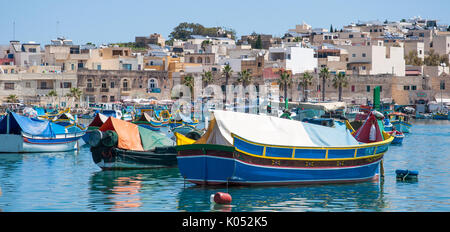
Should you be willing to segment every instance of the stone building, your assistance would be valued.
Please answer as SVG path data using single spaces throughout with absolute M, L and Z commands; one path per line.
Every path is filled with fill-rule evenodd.
M 169 79 L 167 71 L 141 71 L 119 70 L 78 70 L 77 74 L 78 84 L 78 88 L 84 92 L 84 101 L 95 102 L 100 102 L 105 103 L 110 102 L 114 102 L 126 99 L 141 98 L 145 98 L 168 99 L 170 95 L 170 91 L 172 87 L 172 83 Z

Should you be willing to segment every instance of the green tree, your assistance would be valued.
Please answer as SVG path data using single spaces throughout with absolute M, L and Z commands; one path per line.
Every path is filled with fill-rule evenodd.
M 8 103 L 18 103 L 19 101 L 18 97 L 16 96 L 18 95 L 12 94 L 10 95 L 6 98 Z
M 47 96 L 51 97 L 55 97 L 58 96 L 57 92 L 54 90 L 52 90 L 48 92 Z
M 262 45 L 261 35 L 258 35 L 257 39 L 254 46 L 255 49 L 261 49 L 263 48 Z
M 321 69 L 319 75 L 322 80 L 322 90 L 321 88 L 322 94 L 322 101 L 325 101 L 325 93 L 326 87 L 325 89 L 326 81 L 329 77 L 330 73 L 329 74 L 329 69 L 326 67 L 325 67 Z
M 424 64 L 428 66 L 438 66 L 440 65 L 441 57 L 432 49 L 430 49 L 428 56 L 426 56 L 424 60 Z
M 342 89 L 343 87 L 347 87 L 348 83 L 348 80 L 344 72 L 339 72 L 338 75 L 335 75 L 332 81 L 333 81 L 333 87 L 337 89 L 338 89 L 338 101 L 341 101 L 342 99 Z
M 222 73 L 222 75 L 225 76 L 225 89 L 224 100 L 228 99 L 227 98 L 227 96 L 226 87 L 227 87 L 229 83 L 228 83 L 231 76 L 233 72 L 233 71 L 230 65 L 228 64 L 223 68 Z
M 330 32 L 331 32 L 335 31 L 333 29 L 333 25 L 331 24 L 330 28 Z
M 407 65 L 422 66 L 423 64 L 423 63 L 422 59 L 418 57 L 418 55 L 417 51 L 411 51 L 406 55 L 405 56 L 405 64 Z
M 176 26 L 170 34 L 169 37 L 171 39 L 175 39 L 186 40 L 192 35 L 200 35 L 213 37 L 220 36 L 225 36 L 229 35 L 232 39 L 234 39 L 236 34 L 234 30 L 232 29 L 226 29 L 219 27 L 211 27 L 209 28 L 197 23 L 191 23 L 183 22 Z M 224 33 L 220 32 L 224 31 Z
M 204 52 L 206 52 L 206 48 L 211 44 L 211 41 L 209 40 L 204 40 L 203 42 L 202 40 L 201 47 Z
M 244 88 L 249 84 L 252 82 L 252 77 L 250 72 L 246 70 L 242 70 L 244 71 L 238 72 L 238 76 L 239 76 L 237 80 L 238 83 L 242 83 Z
M 76 100 L 79 100 L 81 97 L 83 93 L 80 89 L 76 88 L 70 88 L 70 92 L 67 94 L 65 95 L 68 97 L 72 97 Z
M 283 88 L 284 94 L 284 98 L 285 100 L 288 99 L 287 91 L 289 86 L 293 83 L 293 81 L 289 72 L 285 70 L 281 70 L 280 73 L 280 77 L 277 82 Z
M 193 95 L 194 81 L 194 77 L 192 75 L 188 75 L 183 78 L 183 84 L 188 87 L 189 87 L 189 88 L 191 95 L 191 99 L 195 98 L 194 97 Z
M 209 83 L 213 82 L 214 78 L 211 71 L 207 71 L 203 73 L 202 76 L 202 81 L 204 85 L 204 88 L 206 88 L 206 87 Z
M 311 86 L 312 84 L 313 77 L 309 72 L 305 72 L 301 78 L 300 83 L 300 84 L 303 88 L 303 97 L 304 95 L 303 101 L 306 102 L 307 102 L 308 98 L 308 86 Z

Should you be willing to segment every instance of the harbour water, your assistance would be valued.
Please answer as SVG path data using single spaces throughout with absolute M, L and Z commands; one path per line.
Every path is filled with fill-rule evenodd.
M 256 211 L 280 211 L 313 212 L 317 211 L 360 212 L 443 212 L 450 211 L 450 130 L 450 121 L 413 120 L 412 133 L 406 135 L 402 145 L 391 145 L 384 159 L 384 177 L 380 181 L 351 184 L 307 185 L 276 187 L 199 187 L 189 183 L 185 183 L 177 168 L 148 170 L 118 171 L 103 171 L 94 164 L 88 146 L 82 146 L 79 151 L 55 153 L 29 154 L 0 154 L 0 186 L 2 193 L 0 197 L 0 211 L 7 212 L 108 212 L 112 211 L 127 212 L 177 212 L 182 211 L 193 212 L 226 211 L 233 212 Z M 233 196 L 232 204 L 228 206 L 210 204 L 210 195 L 219 191 L 228 192 Z M 419 179 L 413 182 L 396 181 L 395 170 L 406 169 L 419 171 Z

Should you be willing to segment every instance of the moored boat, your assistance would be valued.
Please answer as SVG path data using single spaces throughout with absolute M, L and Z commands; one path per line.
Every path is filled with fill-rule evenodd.
M 139 118 L 132 122 L 133 123 L 137 125 L 141 126 L 154 131 L 160 131 L 160 130 L 163 125 L 163 123 L 162 122 L 155 119 L 148 113 L 146 112 L 144 112 Z
M 177 165 L 176 152 L 173 141 L 165 136 L 165 135 L 125 121 L 110 117 L 100 128 L 91 134 L 89 142 L 91 146 L 91 152 L 94 163 L 104 170 L 121 169 L 142 169 L 153 168 L 172 167 Z
M 395 130 L 395 131 L 386 132 L 389 134 L 394 137 L 394 138 L 391 144 L 402 144 L 403 140 L 405 136 L 402 132 L 398 131 Z
M 334 183 L 368 181 L 377 177 L 382 158 L 393 138 L 378 129 L 375 140 L 369 143 L 363 142 L 368 136 L 366 127 L 372 125 L 376 119 L 372 118 L 367 119 L 369 123 L 358 130 L 354 138 L 350 131 L 273 117 L 224 111 L 214 111 L 207 132 L 197 141 L 190 141 L 181 135 L 176 134 L 179 144 L 187 144 L 176 147 L 178 154 L 178 166 L 181 174 L 186 180 L 196 184 L 207 185 L 225 184 L 236 185 L 274 185 L 316 183 Z
M 84 135 L 84 131 L 69 133 L 65 127 L 46 120 L 40 120 L 38 119 L 25 117 L 12 112 L 11 112 L 0 121 L 0 142 L 0 152 L 20 153 L 37 152 L 51 152 L 70 151 L 76 149 L 78 140 Z

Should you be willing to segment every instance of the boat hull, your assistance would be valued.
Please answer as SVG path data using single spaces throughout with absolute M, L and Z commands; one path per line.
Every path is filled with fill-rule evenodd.
M 171 167 L 176 167 L 177 165 L 176 153 L 172 148 L 172 151 L 166 152 L 144 151 L 143 152 L 137 151 L 130 151 L 112 147 L 109 148 L 105 147 L 91 147 L 91 151 L 93 160 L 95 164 L 104 170 L 138 169 L 166 168 Z
M 410 133 L 411 124 L 399 121 L 395 122 L 392 122 L 392 125 L 395 126 L 396 130 L 401 132 L 404 133 Z
M 394 138 L 391 144 L 402 144 L 404 137 L 404 135 L 400 135 L 402 136 L 394 136 Z
M 236 185 L 279 185 L 300 184 L 323 183 L 335 183 L 358 182 L 370 180 L 376 178 L 379 172 L 379 168 L 384 152 L 365 158 L 350 160 L 346 159 L 338 160 L 334 159 L 320 161 L 316 159 L 310 159 L 294 160 L 271 158 L 263 158 L 257 157 L 234 150 L 234 147 L 229 147 L 217 145 L 198 144 L 177 147 L 178 153 L 178 166 L 181 174 L 186 180 L 196 184 L 205 185 L 219 185 L 223 184 Z

